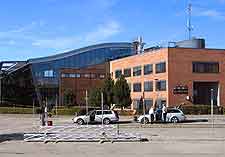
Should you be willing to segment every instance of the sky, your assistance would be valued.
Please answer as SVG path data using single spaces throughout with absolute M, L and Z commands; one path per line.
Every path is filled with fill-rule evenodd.
M 131 42 L 139 36 L 142 36 L 147 47 L 159 45 L 164 47 L 170 41 L 177 41 L 187 39 L 188 35 L 186 27 L 187 23 L 187 9 L 188 3 L 192 3 L 192 24 L 193 28 L 192 37 L 206 38 L 206 46 L 209 48 L 220 48 L 225 49 L 225 0 L 9 0 L 5 1 L 1 1 L 0 10 L 0 17 L 1 21 L 0 28 L 0 61 L 13 60 L 26 60 L 30 58 L 42 57 L 56 54 L 98 43 L 113 42 Z

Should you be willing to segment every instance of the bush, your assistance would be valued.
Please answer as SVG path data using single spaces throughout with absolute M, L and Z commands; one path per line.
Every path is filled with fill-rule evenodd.
M 193 105 L 189 106 L 182 106 L 181 109 L 184 113 L 185 114 L 195 114 L 199 115 L 202 114 L 210 114 L 211 112 L 211 106 L 209 105 Z M 216 106 L 213 107 L 214 114 L 221 114 L 221 108 Z
M 32 114 L 33 113 L 33 109 L 31 108 L 26 108 L 12 107 L 0 107 L 0 113 L 3 114 Z
M 75 113 L 80 111 L 80 108 L 76 107 L 72 107 L 68 108 L 64 107 L 60 107 L 62 108 L 58 108 L 57 111 L 57 115 L 74 115 Z M 51 111 L 52 115 L 56 115 L 56 109 L 55 108 Z

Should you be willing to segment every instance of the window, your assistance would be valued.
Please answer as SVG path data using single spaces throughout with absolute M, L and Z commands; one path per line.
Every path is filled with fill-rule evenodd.
M 133 86 L 133 92 L 141 92 L 141 83 L 134 83 Z
M 84 78 L 90 78 L 90 74 L 84 74 Z
M 131 69 L 129 68 L 125 69 L 124 70 L 124 76 L 127 77 L 131 77 Z
M 151 99 L 145 99 L 144 102 L 145 106 L 145 110 L 148 111 L 153 104 L 153 100 Z
M 166 112 L 171 113 L 181 113 L 179 110 L 175 109 L 170 109 Z
M 166 80 L 159 80 L 161 81 L 156 81 L 156 91 L 166 91 Z
M 74 74 L 69 74 L 70 79 L 71 78 L 75 78 L 77 76 Z
M 148 81 L 144 82 L 144 91 L 153 91 L 153 82 L 151 81 Z
M 100 79 L 104 79 L 105 77 L 105 75 L 104 74 L 100 74 L 99 77 Z
M 148 65 L 144 65 L 144 75 L 147 75 L 152 73 L 153 71 L 153 69 L 152 64 L 146 64 Z
M 193 68 L 193 72 L 196 73 L 219 73 L 219 63 L 217 62 L 193 62 L 192 64 Z
M 76 78 L 80 78 L 81 76 L 81 74 L 75 73 Z
M 115 73 L 115 78 L 119 78 L 122 74 L 122 70 L 116 70 Z
M 140 76 L 141 74 L 141 66 L 137 66 L 133 68 L 133 76 Z
M 112 114 L 112 112 L 110 111 L 103 111 L 103 114 Z
M 54 77 L 54 71 L 52 70 L 48 70 L 44 71 L 44 77 Z
M 89 75 L 91 75 L 91 78 L 95 79 L 96 78 L 96 74 L 93 73 Z
M 140 108 L 140 104 L 139 106 L 140 102 L 140 99 L 134 99 L 133 102 L 133 108 L 137 110 Z
M 167 63 L 164 62 L 156 64 L 156 73 L 162 73 L 166 72 L 166 64 Z

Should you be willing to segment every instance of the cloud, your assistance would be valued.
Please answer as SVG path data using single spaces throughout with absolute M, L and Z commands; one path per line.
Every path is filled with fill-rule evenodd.
M 91 32 L 88 33 L 85 38 L 86 41 L 96 41 L 103 40 L 112 36 L 120 32 L 121 30 L 120 24 L 118 22 L 114 21 L 109 21 L 103 24 L 98 26 L 98 27 L 95 31 Z
M 62 49 L 63 49 L 71 47 L 71 45 L 75 45 L 76 42 L 80 42 L 79 41 L 77 38 L 73 37 L 58 37 L 60 38 L 48 39 L 39 39 L 32 42 L 32 46 L 46 48 Z
M 45 39 L 40 39 L 33 41 L 32 46 L 45 48 L 64 49 L 68 49 L 73 48 L 76 46 L 74 45 L 79 45 L 95 43 L 109 38 L 121 32 L 121 28 L 119 23 L 117 21 L 111 20 L 99 25 L 96 29 L 90 32 L 83 34 L 82 34 L 75 36 L 70 36 L 53 38 Z
M 225 20 L 225 13 L 223 12 L 218 11 L 218 10 L 211 9 L 197 8 L 193 8 L 193 15 L 196 16 L 208 17 L 220 20 Z

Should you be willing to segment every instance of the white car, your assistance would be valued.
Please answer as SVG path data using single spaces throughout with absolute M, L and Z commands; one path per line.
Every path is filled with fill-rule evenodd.
M 103 110 L 103 116 L 102 114 L 102 110 L 95 110 L 91 111 L 86 115 L 77 116 L 72 119 L 74 123 L 76 123 L 80 125 L 88 123 L 101 123 L 103 118 L 103 123 L 107 125 L 107 124 L 119 121 L 119 117 L 117 112 L 112 110 Z
M 167 122 L 177 123 L 180 122 L 185 121 L 186 117 L 183 112 L 179 109 L 173 108 L 169 109 L 167 109 L 166 123 Z M 137 119 L 138 122 L 143 123 L 148 123 L 152 120 L 149 119 L 151 118 L 149 114 L 144 115 L 146 116 L 142 115 Z M 156 117 L 160 116 L 162 115 L 157 115 L 157 113 L 153 116 Z M 161 113 L 160 111 L 159 113 Z

